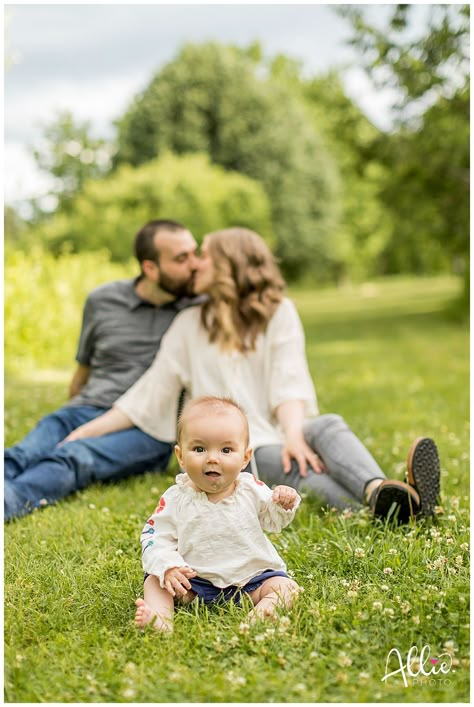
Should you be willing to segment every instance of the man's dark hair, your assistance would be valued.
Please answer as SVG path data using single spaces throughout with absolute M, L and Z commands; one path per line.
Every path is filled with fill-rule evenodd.
M 187 230 L 185 226 L 177 222 L 169 220 L 153 220 L 144 225 L 138 232 L 135 237 L 134 248 L 135 256 L 140 264 L 145 260 L 150 260 L 158 264 L 160 255 L 158 250 L 155 245 L 154 240 L 157 233 L 161 231 L 176 232 Z

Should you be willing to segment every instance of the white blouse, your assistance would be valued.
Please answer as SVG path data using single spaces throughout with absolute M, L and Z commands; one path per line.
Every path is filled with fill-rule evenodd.
M 267 569 L 287 571 L 285 564 L 270 541 L 262 531 L 279 532 L 291 522 L 301 501 L 298 495 L 293 510 L 286 510 L 271 501 L 272 493 L 270 488 L 247 472 L 242 472 L 237 479 L 235 491 L 229 496 L 216 503 L 210 502 L 205 492 L 196 491 L 190 484 L 187 473 L 180 474 L 175 478 L 177 483 L 163 494 L 153 514 L 144 527 L 141 537 L 143 552 L 142 558 L 144 571 L 158 577 L 163 588 L 166 569 L 187 565 L 197 572 L 198 576 L 211 582 L 216 586 L 222 588 L 232 585 L 242 586 Z
M 216 343 L 210 343 L 208 333 L 201 323 L 201 306 L 192 307 L 178 314 L 162 340 L 161 346 L 152 365 L 132 387 L 116 401 L 115 405 L 138 427 L 156 439 L 174 443 L 176 436 L 176 424 L 180 392 L 184 387 L 191 398 L 206 395 L 230 397 L 242 406 L 249 420 L 251 446 L 255 448 L 265 445 L 280 444 L 285 440 L 275 417 L 275 410 L 281 403 L 293 400 L 304 401 L 305 417 L 315 417 L 318 413 L 315 390 L 309 373 L 305 352 L 304 332 L 294 304 L 285 297 L 278 307 L 264 332 L 257 337 L 256 350 L 246 353 L 236 352 L 226 353 L 221 351 Z

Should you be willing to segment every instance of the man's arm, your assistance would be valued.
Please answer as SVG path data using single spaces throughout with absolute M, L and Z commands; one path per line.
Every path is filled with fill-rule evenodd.
M 90 375 L 91 367 L 85 365 L 79 364 L 74 374 L 70 384 L 69 391 L 69 399 L 77 395 L 88 381 Z

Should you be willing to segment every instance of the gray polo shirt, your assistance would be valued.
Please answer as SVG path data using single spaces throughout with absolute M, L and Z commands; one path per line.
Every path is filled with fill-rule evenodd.
M 82 327 L 76 357 L 80 364 L 92 367 L 88 381 L 79 394 L 68 402 L 73 405 L 91 405 L 103 408 L 107 408 L 139 378 L 151 364 L 161 343 L 162 338 L 178 312 L 194 303 L 203 300 L 184 298 L 157 307 L 149 302 L 140 298 L 134 290 L 137 280 L 120 280 L 96 288 L 89 294 L 84 307 Z

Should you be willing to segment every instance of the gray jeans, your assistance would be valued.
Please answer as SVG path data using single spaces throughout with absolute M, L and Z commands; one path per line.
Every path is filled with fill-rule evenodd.
M 259 477 L 270 486 L 285 484 L 302 492 L 313 493 L 326 504 L 339 509 L 360 507 L 367 483 L 376 478 L 385 479 L 386 477 L 373 457 L 351 430 L 341 416 L 334 414 L 325 414 L 306 422 L 304 426 L 305 440 L 321 459 L 327 471 L 319 474 L 309 468 L 307 477 L 301 477 L 297 462 L 293 459 L 290 473 L 284 474 L 281 459 L 282 445 L 263 446 L 255 450 L 255 459 Z

